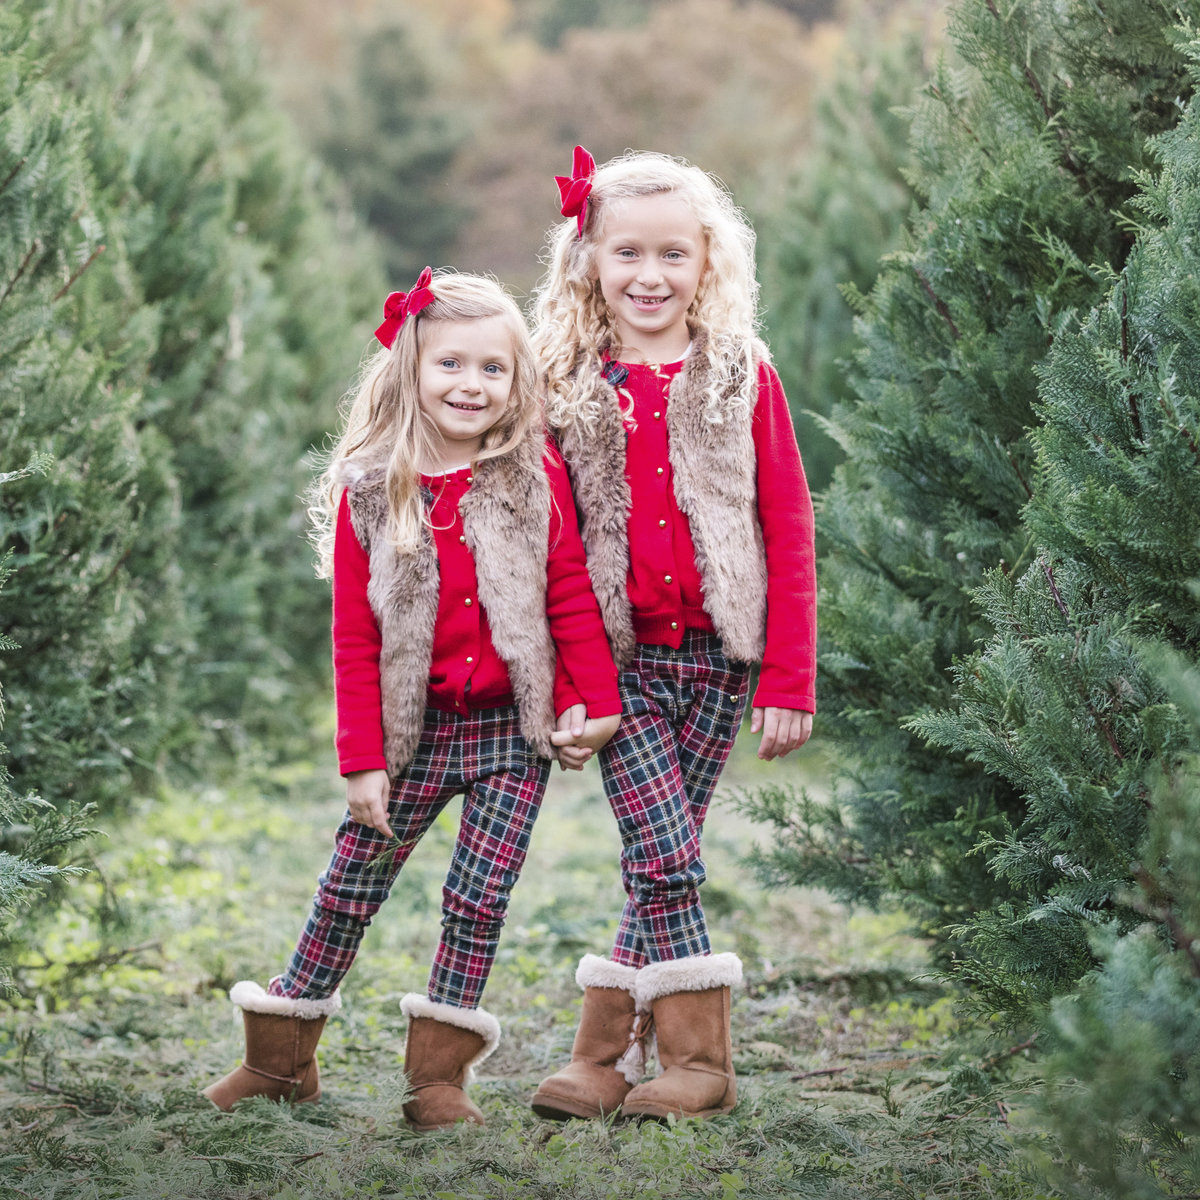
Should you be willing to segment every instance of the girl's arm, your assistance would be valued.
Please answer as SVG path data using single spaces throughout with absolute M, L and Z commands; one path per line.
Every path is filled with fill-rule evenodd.
M 789 752 L 809 739 L 815 707 L 816 626 L 816 587 L 813 507 L 784 391 L 774 368 L 762 363 L 759 372 L 759 391 L 752 425 L 757 461 L 758 514 L 763 533 L 768 577 L 766 647 L 753 704 L 751 730 L 764 733 L 758 756 L 769 759 Z
M 559 714 L 558 729 L 551 739 L 560 749 L 560 762 L 577 770 L 615 731 L 621 710 L 616 673 L 600 613 L 587 572 L 586 557 L 579 533 L 575 504 L 565 466 L 556 452 L 548 448 L 544 461 L 552 490 L 547 570 L 547 615 L 556 647 L 555 710 Z M 580 753 L 568 752 L 575 745 Z
M 386 767 L 383 744 L 379 659 L 382 641 L 379 628 L 366 593 L 370 575 L 368 554 L 359 542 L 351 522 L 348 498 L 343 494 L 336 523 L 333 563 L 333 614 L 332 633 L 337 721 L 336 745 L 341 773 L 346 776 L 361 771 L 383 771 Z

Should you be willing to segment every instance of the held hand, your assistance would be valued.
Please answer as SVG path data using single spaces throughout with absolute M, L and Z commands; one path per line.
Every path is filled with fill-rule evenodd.
M 551 734 L 551 741 L 558 749 L 559 762 L 562 769 L 580 770 L 599 748 L 603 746 L 615 733 L 620 721 L 620 714 L 593 719 L 575 720 L 576 711 L 583 710 L 582 704 L 565 711 L 558 719 L 558 731 Z
M 348 808 L 352 818 L 358 823 L 378 831 L 390 839 L 395 836 L 387 821 L 388 803 L 390 792 L 390 782 L 386 770 L 367 770 L 346 775 Z
M 785 756 L 805 743 L 812 733 L 813 714 L 804 711 L 775 707 L 753 707 L 751 717 L 751 733 L 757 733 L 761 730 L 763 735 L 757 755 L 760 759 L 767 760 Z
M 557 750 L 557 756 L 561 770 L 580 770 L 591 755 L 590 751 L 575 749 L 573 744 L 575 739 L 582 736 L 586 719 L 586 706 L 580 702 L 564 710 L 557 718 L 556 729 L 551 735 L 551 743 Z

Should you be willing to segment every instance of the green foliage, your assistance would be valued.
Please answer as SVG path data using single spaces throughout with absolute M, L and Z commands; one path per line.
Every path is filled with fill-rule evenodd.
M 1200 785 L 1200 671 L 1176 657 L 1161 669 L 1170 696 L 1186 715 L 1193 749 L 1152 774 L 1148 802 L 1148 835 L 1126 901 L 1146 922 L 1131 935 L 1119 938 L 1111 924 L 1092 934 L 1092 950 L 1103 965 L 1073 996 L 1055 1002 L 1049 1024 L 1056 1051 L 1047 1065 L 1052 1085 L 1040 1105 L 1042 1119 L 1057 1133 L 1076 1168 L 1054 1172 L 1065 1194 L 1083 1197 L 1105 1192 L 1138 1200 L 1195 1192 L 1200 1181 L 1200 975 Z
M 939 67 L 915 110 L 910 178 L 921 199 L 903 248 L 887 258 L 871 294 L 857 297 L 860 345 L 852 380 L 859 402 L 839 408 L 831 426 L 847 455 L 822 503 L 823 725 L 848 759 L 835 821 L 798 809 L 776 818 L 792 877 L 865 900 L 899 899 L 979 989 L 980 1002 L 1019 1018 L 1092 965 L 1085 932 L 1096 919 L 1131 919 L 1112 898 L 1116 881 L 1126 877 L 1140 831 L 1138 761 L 1172 745 L 1173 726 L 1152 679 L 1126 644 L 1148 610 L 1099 595 L 1091 568 L 1037 555 L 1057 452 L 1029 438 L 1030 429 L 1054 425 L 1045 374 L 1040 402 L 1037 371 L 1050 346 L 1068 346 L 1080 314 L 1100 303 L 1129 255 L 1139 178 L 1154 162 L 1146 138 L 1174 127 L 1194 86 L 1172 29 L 1175 6 L 1124 3 L 1105 6 L 1024 3 L 963 5 L 952 16 L 951 40 L 965 68 Z M 1082 449 L 1063 487 L 1077 497 L 1092 463 Z M 1076 410 L 1091 407 L 1094 382 L 1073 390 Z M 1135 726 L 1140 743 L 1121 745 Z
M 347 331 L 380 289 L 364 287 L 353 231 L 337 225 L 325 203 L 322 177 L 269 97 L 236 16 L 220 8 L 186 36 L 163 6 L 132 0 L 43 5 L 21 0 L 0 12 L 0 431 L 0 466 L 10 468 L 40 454 L 54 465 L 5 489 L 0 505 L 0 542 L 20 572 L 0 601 L 0 624 L 21 645 L 5 665 L 14 784 L 64 803 L 76 798 L 114 807 L 208 727 L 236 745 L 246 733 L 295 729 L 305 685 L 326 675 L 326 595 L 311 578 L 298 498 L 309 475 L 306 451 L 322 434 L 353 365 Z
M 12 789 L 10 775 L 4 761 L 6 749 L 0 744 L 0 993 L 9 992 L 11 984 L 12 943 L 15 917 L 52 883 L 80 872 L 80 867 L 60 865 L 61 853 L 92 832 L 84 826 L 90 810 L 72 808 L 63 813 L 34 795 L 18 796 Z M 16 480 L 47 470 L 50 465 L 43 459 L 35 459 L 25 469 L 0 475 L 0 487 L 9 486 Z M 0 559 L 0 591 L 12 576 L 10 552 Z M 0 650 L 13 650 L 18 645 L 9 638 L 0 634 Z M 4 724 L 4 696 L 0 689 L 0 731 Z

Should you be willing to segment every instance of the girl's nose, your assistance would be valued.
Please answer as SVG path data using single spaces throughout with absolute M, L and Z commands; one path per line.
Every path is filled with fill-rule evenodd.
M 464 373 L 459 385 L 464 392 L 477 393 L 481 390 L 481 384 L 478 375 L 472 371 L 468 371 Z
M 658 263 L 652 259 L 645 259 L 640 265 L 637 277 L 638 282 L 644 286 L 649 287 L 657 286 L 662 280 L 662 272 Z

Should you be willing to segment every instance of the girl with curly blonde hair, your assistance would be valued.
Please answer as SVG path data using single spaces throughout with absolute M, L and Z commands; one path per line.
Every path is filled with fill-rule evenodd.
M 622 837 L 621 871 L 627 897 L 610 958 L 586 955 L 576 971 L 585 1002 L 571 1063 L 539 1085 L 532 1107 L 549 1118 L 599 1116 L 616 1110 L 634 1117 L 706 1116 L 729 1111 L 736 1102 L 729 1022 L 731 987 L 741 979 L 741 962 L 731 953 L 712 954 L 698 889 L 705 876 L 699 844 L 709 802 L 742 720 L 752 663 L 760 666 L 750 722 L 764 760 L 786 755 L 809 739 L 815 707 L 815 583 L 812 506 L 783 389 L 758 332 L 753 230 L 722 185 L 695 166 L 667 155 L 630 152 L 599 166 L 578 146 L 571 176 L 557 178 L 564 221 L 548 233 L 548 272 L 536 295 L 534 344 L 547 380 L 546 417 L 569 468 L 590 573 L 618 670 L 623 714 L 617 733 L 598 754 L 602 779 Z M 641 1084 L 650 1027 L 654 1030 L 660 1074 Z

